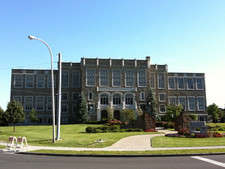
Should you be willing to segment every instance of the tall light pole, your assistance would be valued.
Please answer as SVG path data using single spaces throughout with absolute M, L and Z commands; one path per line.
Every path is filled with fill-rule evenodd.
M 33 36 L 29 35 L 28 38 L 31 40 L 35 39 L 40 41 L 44 43 L 47 47 L 50 53 L 51 59 L 51 81 L 52 87 L 51 85 L 52 89 L 52 118 L 53 124 L 52 122 L 53 132 L 53 141 L 51 142 L 55 143 L 55 105 L 54 90 L 54 80 L 53 65 L 53 59 L 52 52 L 49 46 L 46 42 L 41 39 L 37 38 Z

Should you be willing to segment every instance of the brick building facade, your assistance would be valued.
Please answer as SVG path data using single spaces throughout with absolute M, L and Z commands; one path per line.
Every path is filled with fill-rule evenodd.
M 146 92 L 150 87 L 153 91 L 157 104 L 158 111 L 161 116 L 166 113 L 166 106 L 169 104 L 176 105 L 180 104 L 183 105 L 185 112 L 198 114 L 200 120 L 205 120 L 207 116 L 206 109 L 206 101 L 205 78 L 204 73 L 176 73 L 168 72 L 168 65 L 151 65 L 149 56 L 144 60 L 113 59 L 81 58 L 81 63 L 65 62 L 62 63 L 62 97 L 61 120 L 62 124 L 74 123 L 76 120 L 76 104 L 80 93 L 83 92 L 86 99 L 88 113 L 91 120 L 100 120 L 107 117 L 107 106 L 113 107 L 114 111 L 114 117 L 120 120 L 120 111 L 123 109 L 132 109 L 136 111 L 138 107 L 145 109 L 146 105 Z M 24 111 L 28 113 L 25 123 L 29 124 L 28 115 L 33 108 L 37 113 L 40 124 L 51 124 L 52 119 L 51 108 L 51 81 L 50 70 L 13 69 L 12 69 L 11 92 L 11 100 L 17 100 L 21 102 L 24 107 Z M 55 90 L 57 97 L 58 79 L 58 70 L 54 70 Z

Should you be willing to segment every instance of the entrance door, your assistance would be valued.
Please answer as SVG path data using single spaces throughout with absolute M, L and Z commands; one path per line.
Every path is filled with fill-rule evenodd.
M 120 120 L 120 111 L 119 110 L 115 110 L 114 113 L 114 118 L 118 120 Z
M 108 115 L 107 110 L 102 110 L 101 113 L 101 121 L 103 119 L 107 119 L 108 117 Z

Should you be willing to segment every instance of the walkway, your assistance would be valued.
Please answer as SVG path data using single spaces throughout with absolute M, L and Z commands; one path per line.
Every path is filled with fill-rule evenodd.
M 158 131 L 166 133 L 164 134 L 158 134 L 144 135 L 140 135 L 130 136 L 122 139 L 110 146 L 102 148 L 84 148 L 64 147 L 57 147 L 37 146 L 29 146 L 30 150 L 41 150 L 39 149 L 46 150 L 64 150 L 83 151 L 141 151 L 162 150 L 175 150 L 194 149 L 210 149 L 221 148 L 225 148 L 225 146 L 218 146 L 198 147 L 183 147 L 163 148 L 155 148 L 151 147 L 151 144 L 150 139 L 153 137 L 160 136 L 164 136 L 165 134 L 174 133 L 176 132 L 172 131 L 164 130 L 160 130 Z M 4 143 L 0 142 L 0 145 L 6 145 L 6 143 Z M 24 151 L 28 150 L 25 147 Z M 6 149 L 3 151 L 7 151 Z

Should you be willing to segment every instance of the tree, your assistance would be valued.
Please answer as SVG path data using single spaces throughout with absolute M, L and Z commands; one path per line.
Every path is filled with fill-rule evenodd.
M 176 105 L 168 105 L 167 108 L 166 115 L 165 113 L 164 119 L 167 121 L 174 121 L 174 119 L 178 116 L 179 116 L 183 109 L 182 105 L 174 106 Z
M 123 122 L 127 122 L 128 123 L 132 120 L 136 120 L 135 114 L 134 110 L 130 109 L 123 109 L 121 112 L 121 119 Z
M 5 123 L 4 116 L 5 111 L 0 107 L 0 126 L 4 126 L 8 124 Z
M 148 93 L 146 98 L 147 112 L 149 115 L 155 119 L 159 117 L 159 115 L 156 108 L 156 104 L 153 93 L 151 89 L 152 88 L 149 88 Z
M 34 123 L 38 121 L 38 117 L 37 119 L 35 108 L 34 110 L 33 108 L 29 115 L 29 118 L 30 122 L 34 122 Z
M 114 118 L 114 109 L 113 108 L 108 106 L 107 109 L 108 116 L 108 120 L 113 120 Z
M 214 103 L 213 104 L 208 106 L 207 109 L 208 113 L 211 117 L 211 118 L 215 124 L 216 123 L 217 123 L 219 119 L 219 114 L 220 110 L 218 106 Z
M 25 118 L 25 114 L 23 110 L 23 107 L 20 102 L 16 101 L 12 101 L 8 103 L 6 112 L 3 115 L 3 119 L 6 121 L 4 122 L 8 124 L 12 123 L 14 127 L 13 132 L 15 132 L 15 127 L 17 123 L 23 122 Z
M 78 117 L 78 122 L 85 123 L 87 120 L 88 122 L 89 117 L 87 113 L 86 101 L 84 96 L 82 92 L 79 96 L 77 104 L 77 109 L 78 115 L 77 113 Z

